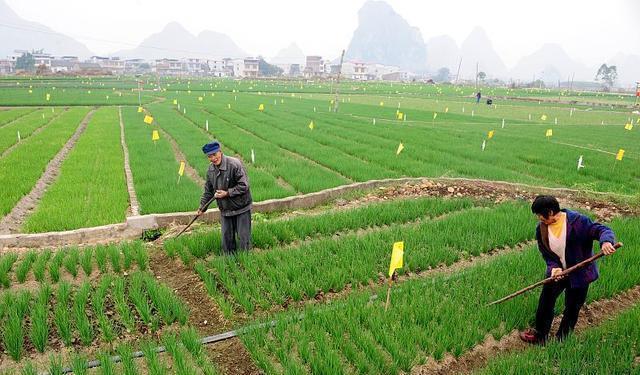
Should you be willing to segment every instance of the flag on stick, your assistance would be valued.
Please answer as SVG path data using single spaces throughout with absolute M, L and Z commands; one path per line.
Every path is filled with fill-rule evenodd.
M 397 149 L 396 154 L 397 155 L 401 154 L 400 153 L 404 148 L 404 147 L 403 143 L 400 143 Z
M 393 246 L 390 264 L 389 269 L 389 284 L 388 288 L 386 301 L 385 306 L 385 311 L 387 310 L 390 302 L 390 294 L 393 280 L 392 277 L 396 269 L 404 267 L 403 266 L 404 242 L 400 241 L 401 242 L 394 242 Z
M 145 123 L 148 124 L 152 124 L 154 120 L 155 119 L 151 116 L 147 115 L 145 115 L 144 120 Z
M 154 142 L 160 139 L 159 132 L 157 130 L 153 130 L 152 135 L 152 141 L 154 141 Z

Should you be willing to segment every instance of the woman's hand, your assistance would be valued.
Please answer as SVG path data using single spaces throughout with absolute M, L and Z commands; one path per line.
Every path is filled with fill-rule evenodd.
M 563 271 L 563 269 L 561 268 L 553 268 L 551 271 L 551 277 L 555 279 L 555 280 L 559 280 L 563 278 L 565 276 L 561 276 L 561 274 Z
M 604 242 L 601 247 L 601 251 L 606 255 L 610 255 L 616 252 L 616 250 L 614 246 L 609 242 Z

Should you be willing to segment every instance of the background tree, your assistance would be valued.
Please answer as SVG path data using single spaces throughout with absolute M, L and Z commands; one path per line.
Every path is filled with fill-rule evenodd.
M 261 57 L 259 59 L 259 67 L 258 65 L 260 77 L 261 76 L 266 76 L 264 77 L 273 76 L 278 76 L 282 74 L 284 70 L 274 65 L 272 65 L 268 63 Z
M 607 66 L 607 64 L 602 64 L 598 70 L 595 78 L 596 82 L 600 80 L 605 82 L 608 87 L 612 87 L 617 79 L 617 67 L 614 65 Z
M 22 70 L 32 72 L 35 70 L 35 60 L 32 54 L 28 52 L 26 52 L 19 56 L 16 60 L 16 70 Z
M 450 71 L 447 67 L 443 67 L 438 70 L 437 74 L 433 77 L 434 81 L 439 82 L 445 82 L 449 81 L 450 75 Z
M 479 80 L 484 81 L 486 77 L 486 73 L 482 71 L 481 70 L 478 74 L 478 79 L 481 79 Z

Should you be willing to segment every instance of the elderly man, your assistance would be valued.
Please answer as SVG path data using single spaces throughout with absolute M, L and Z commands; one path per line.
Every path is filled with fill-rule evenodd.
M 585 301 L 590 283 L 598 278 L 598 267 L 593 263 L 566 276 L 559 276 L 562 271 L 594 255 L 592 249 L 594 240 L 599 242 L 601 250 L 606 256 L 615 253 L 615 237 L 613 231 L 606 226 L 593 221 L 588 217 L 577 212 L 560 208 L 559 203 L 555 197 L 543 195 L 536 197 L 531 207 L 532 212 L 537 215 L 539 222 L 536 231 L 536 236 L 539 250 L 547 266 L 546 275 L 555 278 L 555 282 L 543 285 L 536 314 L 535 330 L 530 329 L 523 332 L 519 335 L 524 342 L 535 344 L 543 344 L 547 339 L 553 319 L 555 303 L 560 294 L 564 291 L 565 295 L 565 307 L 562 320 L 556 335 L 557 339 L 562 340 L 573 330 L 577 322 L 579 313 Z
M 222 249 L 225 254 L 234 254 L 236 249 L 247 250 L 251 248 L 251 216 L 252 200 L 246 171 L 241 161 L 235 158 L 223 154 L 219 142 L 215 141 L 205 144 L 202 149 L 211 163 L 209 167 L 198 214 L 199 215 L 206 211 L 208 202 L 215 197 L 221 215 Z M 237 237 L 239 244 L 235 243 Z

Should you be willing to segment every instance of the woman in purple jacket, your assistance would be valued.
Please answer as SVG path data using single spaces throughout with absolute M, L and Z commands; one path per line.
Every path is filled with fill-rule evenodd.
M 606 256 L 615 252 L 615 237 L 613 232 L 609 227 L 593 221 L 588 217 L 577 212 L 560 208 L 558 201 L 555 197 L 542 195 L 535 198 L 531 208 L 532 212 L 537 215 L 540 221 L 536 229 L 536 236 L 539 250 L 547 265 L 546 276 L 555 278 L 555 282 L 545 284 L 542 289 L 536 314 L 535 329 L 529 329 L 520 333 L 521 340 L 534 344 L 543 344 L 547 339 L 553 319 L 555 303 L 560 294 L 565 290 L 565 308 L 560 326 L 556 335 L 558 340 L 564 339 L 575 327 L 580 310 L 585 301 L 589 285 L 598 278 L 598 269 L 596 264 L 592 263 L 571 273 L 565 277 L 559 276 L 562 271 L 588 258 L 593 255 L 593 241 L 598 240 L 602 251 Z

